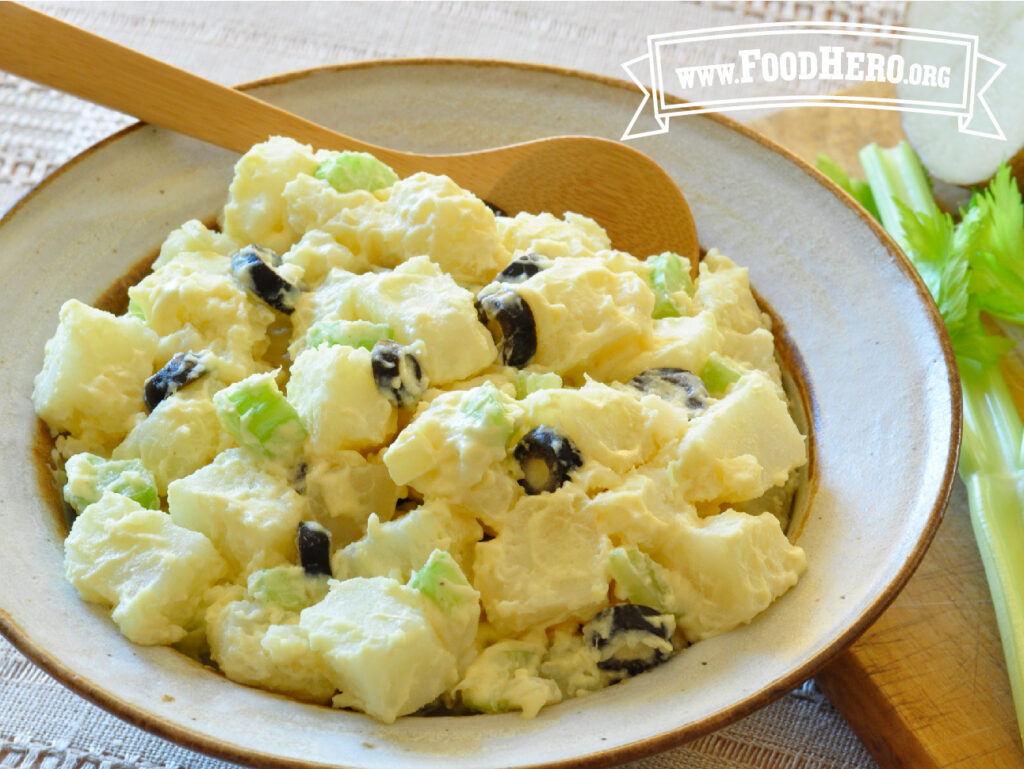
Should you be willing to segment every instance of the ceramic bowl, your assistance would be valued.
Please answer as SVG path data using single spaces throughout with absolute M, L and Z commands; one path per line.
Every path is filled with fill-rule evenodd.
M 0 356 L 0 559 L 0 628 L 18 647 L 59 680 L 124 719 L 189 747 L 237 762 L 276 767 L 492 767 L 607 764 L 634 759 L 719 728 L 767 703 L 815 673 L 873 621 L 912 574 L 939 522 L 955 470 L 960 398 L 950 350 L 922 284 L 880 229 L 823 178 L 772 143 L 724 118 L 691 115 L 674 120 L 669 133 L 635 141 L 676 179 L 689 201 L 703 246 L 715 246 L 749 268 L 753 286 L 778 318 L 812 425 L 813 464 L 796 533 L 810 564 L 800 583 L 751 624 L 695 645 L 654 671 L 599 692 L 547 708 L 532 722 L 513 714 L 405 719 L 386 726 L 360 714 L 310 706 L 233 683 L 170 649 L 133 646 L 121 636 L 103 609 L 82 602 L 62 577 L 63 524 L 35 469 L 39 430 L 29 397 L 61 304 L 72 296 L 92 303 L 137 261 L 153 254 L 167 233 L 189 218 L 212 219 L 223 204 L 236 155 L 153 127 L 132 127 L 79 156 L 7 213 L 0 224 L 0 302 L 5 314 Z M 561 133 L 620 137 L 640 100 L 638 91 L 624 83 L 562 70 L 498 62 L 419 60 L 364 63 L 287 75 L 252 85 L 254 95 L 376 144 L 422 152 L 464 151 Z

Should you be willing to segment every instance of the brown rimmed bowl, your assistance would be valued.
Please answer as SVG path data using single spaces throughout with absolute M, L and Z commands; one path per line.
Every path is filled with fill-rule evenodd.
M 917 566 L 942 517 L 956 469 L 961 400 L 951 351 L 926 290 L 894 245 L 865 213 L 817 173 L 765 138 L 716 115 L 676 117 L 668 133 L 633 142 L 666 169 L 687 195 L 703 246 L 715 246 L 748 268 L 760 297 L 781 321 L 778 330 L 811 424 L 814 464 L 799 503 L 795 534 L 808 556 L 809 568 L 797 586 L 748 626 L 695 645 L 653 671 L 603 691 L 547 708 L 532 722 L 511 714 L 462 717 L 407 718 L 386 726 L 363 715 L 311 706 L 238 685 L 167 648 L 136 647 L 123 638 L 101 608 L 83 603 L 62 576 L 63 523 L 37 473 L 38 424 L 29 397 L 61 304 L 72 296 L 91 303 L 139 260 L 153 253 L 167 233 L 191 217 L 209 221 L 223 204 L 236 155 L 153 127 L 132 126 L 74 159 L 0 218 L 0 305 L 5 312 L 0 350 L 0 550 L 0 629 L 23 652 L 68 686 L 121 718 L 191 748 L 239 763 L 270 767 L 451 767 L 601 766 L 638 758 L 710 732 L 761 707 L 811 676 L 857 637 L 889 604 Z M 376 144 L 422 152 L 461 151 L 565 133 L 620 137 L 640 101 L 639 91 L 624 82 L 549 67 L 471 60 L 391 60 L 304 71 L 251 84 L 252 94 Z

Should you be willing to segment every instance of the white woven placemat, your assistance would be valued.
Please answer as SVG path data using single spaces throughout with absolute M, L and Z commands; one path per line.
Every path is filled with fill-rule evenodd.
M 802 19 L 898 24 L 903 16 L 904 2 L 816 3 L 787 1 L 728 4 L 632 3 L 187 3 L 142 2 L 32 3 L 37 8 L 133 48 L 223 83 L 236 83 L 284 71 L 369 58 L 440 56 L 498 58 L 546 63 L 623 77 L 620 64 L 642 53 L 647 34 L 758 21 Z M 0 766 L 22 769 L 106 769 L 168 767 L 227 769 L 230 765 L 184 749 L 119 721 L 60 686 L 0 637 Z M 687 745 L 630 765 L 639 769 L 878 769 L 867 751 L 811 680 L 751 717 Z M 128 117 L 0 73 L 0 213 L 76 153 L 131 122 Z M 694 52 L 700 64 L 714 59 L 714 49 Z

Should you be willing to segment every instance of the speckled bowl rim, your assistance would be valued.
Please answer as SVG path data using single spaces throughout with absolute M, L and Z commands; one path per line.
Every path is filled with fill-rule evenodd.
M 523 765 L 519 769 L 569 769 L 573 767 L 601 767 L 632 761 L 669 749 L 723 727 L 763 707 L 815 674 L 853 643 L 893 601 L 919 565 L 942 520 L 953 489 L 959 455 L 962 420 L 962 393 L 953 350 L 939 312 L 919 274 L 879 223 L 837 185 L 793 153 L 754 130 L 718 113 L 702 115 L 777 153 L 829 191 L 867 225 L 913 285 L 929 315 L 932 327 L 940 342 L 950 390 L 950 447 L 939 492 L 914 548 L 893 579 L 845 631 L 801 665 L 733 705 L 697 721 L 653 737 L 569 760 Z M 251 766 L 287 769 L 342 769 L 339 765 L 293 759 L 263 752 L 246 750 L 149 713 L 143 712 L 80 675 L 34 644 L 4 610 L 0 609 L 0 631 L 17 649 L 63 685 L 126 722 L 190 749 L 224 760 Z M 235 87 L 241 90 L 291 83 L 323 73 L 374 68 L 442 65 L 508 68 L 578 79 L 636 92 L 636 85 L 623 80 L 567 68 L 533 63 L 488 59 L 444 57 L 415 57 L 367 60 L 295 70 L 246 82 Z M 98 142 L 66 162 L 0 216 L 2 227 L 26 202 L 86 157 L 146 125 L 139 121 Z M 806 388 L 801 388 L 801 397 L 812 400 L 804 403 L 810 424 L 814 423 L 813 399 Z M 669 103 L 685 103 L 684 99 L 667 95 Z M 792 362 L 801 368 L 798 356 Z

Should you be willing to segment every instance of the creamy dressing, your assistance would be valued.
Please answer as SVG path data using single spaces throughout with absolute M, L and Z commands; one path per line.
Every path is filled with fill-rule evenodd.
M 129 289 L 129 312 L 118 316 L 69 300 L 36 379 L 32 400 L 67 464 L 66 498 L 81 507 L 65 546 L 65 574 L 84 599 L 106 606 L 128 639 L 211 659 L 228 678 L 309 701 L 360 710 L 386 723 L 425 708 L 454 713 L 520 711 L 524 717 L 667 660 L 690 644 L 751 621 L 797 581 L 807 561 L 780 524 L 794 475 L 807 461 L 806 441 L 790 417 L 773 352 L 769 318 L 757 307 L 745 270 L 712 249 L 701 263 L 696 286 L 667 290 L 644 259 L 616 251 L 597 223 L 575 214 L 495 216 L 483 202 L 445 177 L 420 174 L 395 182 L 378 160 L 322 151 L 279 137 L 254 147 L 238 162 L 218 231 L 193 220 L 170 234 L 150 272 Z M 268 297 L 246 271 L 231 273 L 231 257 L 252 244 L 281 254 L 272 267 L 296 290 Z M 176 354 L 198 354 L 204 375 L 171 388 L 150 413 L 142 400 L 146 381 Z M 489 329 L 477 314 L 480 298 L 507 291 L 519 325 Z M 300 529 L 329 551 L 331 577 L 304 572 L 296 539 Z M 615 627 L 610 606 L 647 601 L 643 627 Z M 698 376 L 712 356 L 731 378 L 709 394 Z M 346 189 L 335 189 L 319 169 L 326 163 L 345 171 Z M 534 348 L 504 359 L 503 334 Z M 390 370 L 373 362 L 383 349 L 396 350 Z M 543 451 L 527 451 L 530 436 L 543 435 Z

